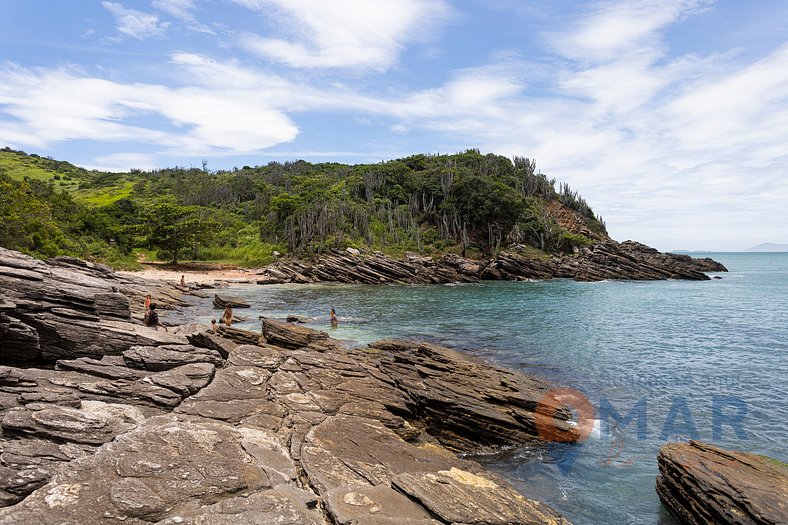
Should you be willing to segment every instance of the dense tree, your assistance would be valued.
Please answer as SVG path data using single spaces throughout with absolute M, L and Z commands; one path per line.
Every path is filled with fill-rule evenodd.
M 170 255 L 172 263 L 177 264 L 180 251 L 185 247 L 206 243 L 210 226 L 209 222 L 199 218 L 196 207 L 179 205 L 174 198 L 164 198 L 149 206 L 144 213 L 143 232 L 148 245 L 165 251 Z
M 58 242 L 62 239 L 62 234 L 53 218 L 51 208 L 46 202 L 39 199 L 27 181 L 15 181 L 6 175 L 0 173 L 0 193 L 3 197 L 0 201 L 0 246 L 18 250 L 36 255 L 47 256 L 55 255 L 58 249 Z

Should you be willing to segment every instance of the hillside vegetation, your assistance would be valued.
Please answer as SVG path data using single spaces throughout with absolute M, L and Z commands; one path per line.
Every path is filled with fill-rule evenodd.
M 517 157 L 513 159 L 472 150 L 452 155 L 418 155 L 376 164 L 307 163 L 303 160 L 214 172 L 203 169 L 170 168 L 146 172 L 112 173 L 85 170 L 71 164 L 7 149 L 0 150 L 0 189 L 6 198 L 0 204 L 0 245 L 40 257 L 65 254 L 106 262 L 117 267 L 134 266 L 137 251 L 162 260 L 216 260 L 251 265 L 270 263 L 274 251 L 305 258 L 339 247 L 367 248 L 397 255 L 407 251 L 431 254 L 451 252 L 487 256 L 512 245 L 544 252 L 571 252 L 574 248 L 607 237 L 604 223 L 575 191 L 537 171 L 534 160 Z

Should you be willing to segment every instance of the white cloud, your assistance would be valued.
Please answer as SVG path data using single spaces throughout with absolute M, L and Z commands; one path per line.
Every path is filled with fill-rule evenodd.
M 151 37 L 159 36 L 165 33 L 169 26 L 169 22 L 160 22 L 157 16 L 147 13 L 131 9 L 126 9 L 119 3 L 110 2 L 105 1 L 101 4 L 115 16 L 118 31 L 123 34 L 141 40 Z
M 411 42 L 426 40 L 426 36 L 432 34 L 434 28 L 446 20 L 451 11 L 445 0 L 378 0 L 371 2 L 364 0 L 336 0 L 329 2 L 317 0 L 233 0 L 249 8 L 270 10 L 276 9 L 277 26 L 284 28 L 285 37 L 264 37 L 257 34 L 244 34 L 240 42 L 248 50 L 266 58 L 297 68 L 355 68 L 385 71 L 395 64 L 402 49 Z
M 4 112 L 17 120 L 13 126 L 8 122 L 0 123 L 0 142 L 39 147 L 68 140 L 88 139 L 103 142 L 137 141 L 161 146 L 177 155 L 208 155 L 219 156 L 261 151 L 274 145 L 291 141 L 299 131 L 285 114 L 266 103 L 265 93 L 258 90 L 215 90 L 204 87 L 173 88 L 149 84 L 123 84 L 95 78 L 84 78 L 66 70 L 47 71 L 11 68 L 0 72 L 0 106 Z M 133 125 L 126 121 L 133 118 L 152 115 L 163 117 L 169 125 Z
M 193 15 L 191 12 L 195 7 L 194 0 L 153 0 L 151 4 L 153 8 L 166 12 L 176 18 L 184 20 L 193 20 Z
M 552 39 L 555 46 L 567 58 L 597 61 L 613 59 L 630 50 L 642 48 L 646 45 L 652 44 L 656 34 L 661 29 L 700 9 L 709 4 L 711 0 L 635 0 L 626 2 L 600 2 L 592 15 L 585 18 L 571 31 L 555 34 Z
M 156 155 L 139 153 L 116 153 L 108 155 L 102 156 L 95 159 L 95 162 L 84 166 L 85 168 L 111 172 L 127 172 L 133 169 L 148 170 L 152 170 L 160 167 L 160 162 Z
M 153 8 L 164 12 L 184 23 L 190 29 L 196 31 L 216 35 L 215 31 L 208 26 L 197 21 L 193 11 L 196 9 L 195 0 L 153 0 L 151 4 Z

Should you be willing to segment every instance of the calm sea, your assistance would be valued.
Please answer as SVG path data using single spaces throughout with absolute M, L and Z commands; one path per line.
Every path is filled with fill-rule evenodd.
M 576 524 L 674 524 L 654 493 L 657 453 L 661 443 L 693 437 L 727 447 L 766 454 L 788 461 L 788 254 L 709 254 L 731 270 L 710 281 L 618 282 L 579 283 L 565 280 L 542 282 L 491 282 L 473 285 L 398 286 L 300 285 L 265 286 L 237 285 L 227 292 L 246 298 L 254 307 L 236 312 L 250 320 L 238 326 L 259 330 L 258 315 L 283 318 L 289 313 L 312 317 L 311 326 L 330 331 L 333 337 L 358 344 L 389 337 L 415 338 L 451 346 L 496 363 L 535 374 L 585 394 L 596 410 L 596 429 L 580 444 L 513 449 L 473 457 L 504 474 L 525 495 L 549 502 Z M 205 299 L 186 313 L 194 320 L 207 321 L 216 314 Z M 328 311 L 334 307 L 341 323 L 335 331 L 328 327 Z

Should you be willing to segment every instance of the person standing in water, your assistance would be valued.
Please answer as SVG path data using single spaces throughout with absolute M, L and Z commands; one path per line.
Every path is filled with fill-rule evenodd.
M 222 318 L 222 320 L 227 327 L 231 327 L 232 323 L 233 312 L 231 304 L 228 303 L 225 308 Z
M 331 327 L 335 329 L 338 325 L 338 319 L 334 309 L 332 308 L 331 308 L 329 318 Z

